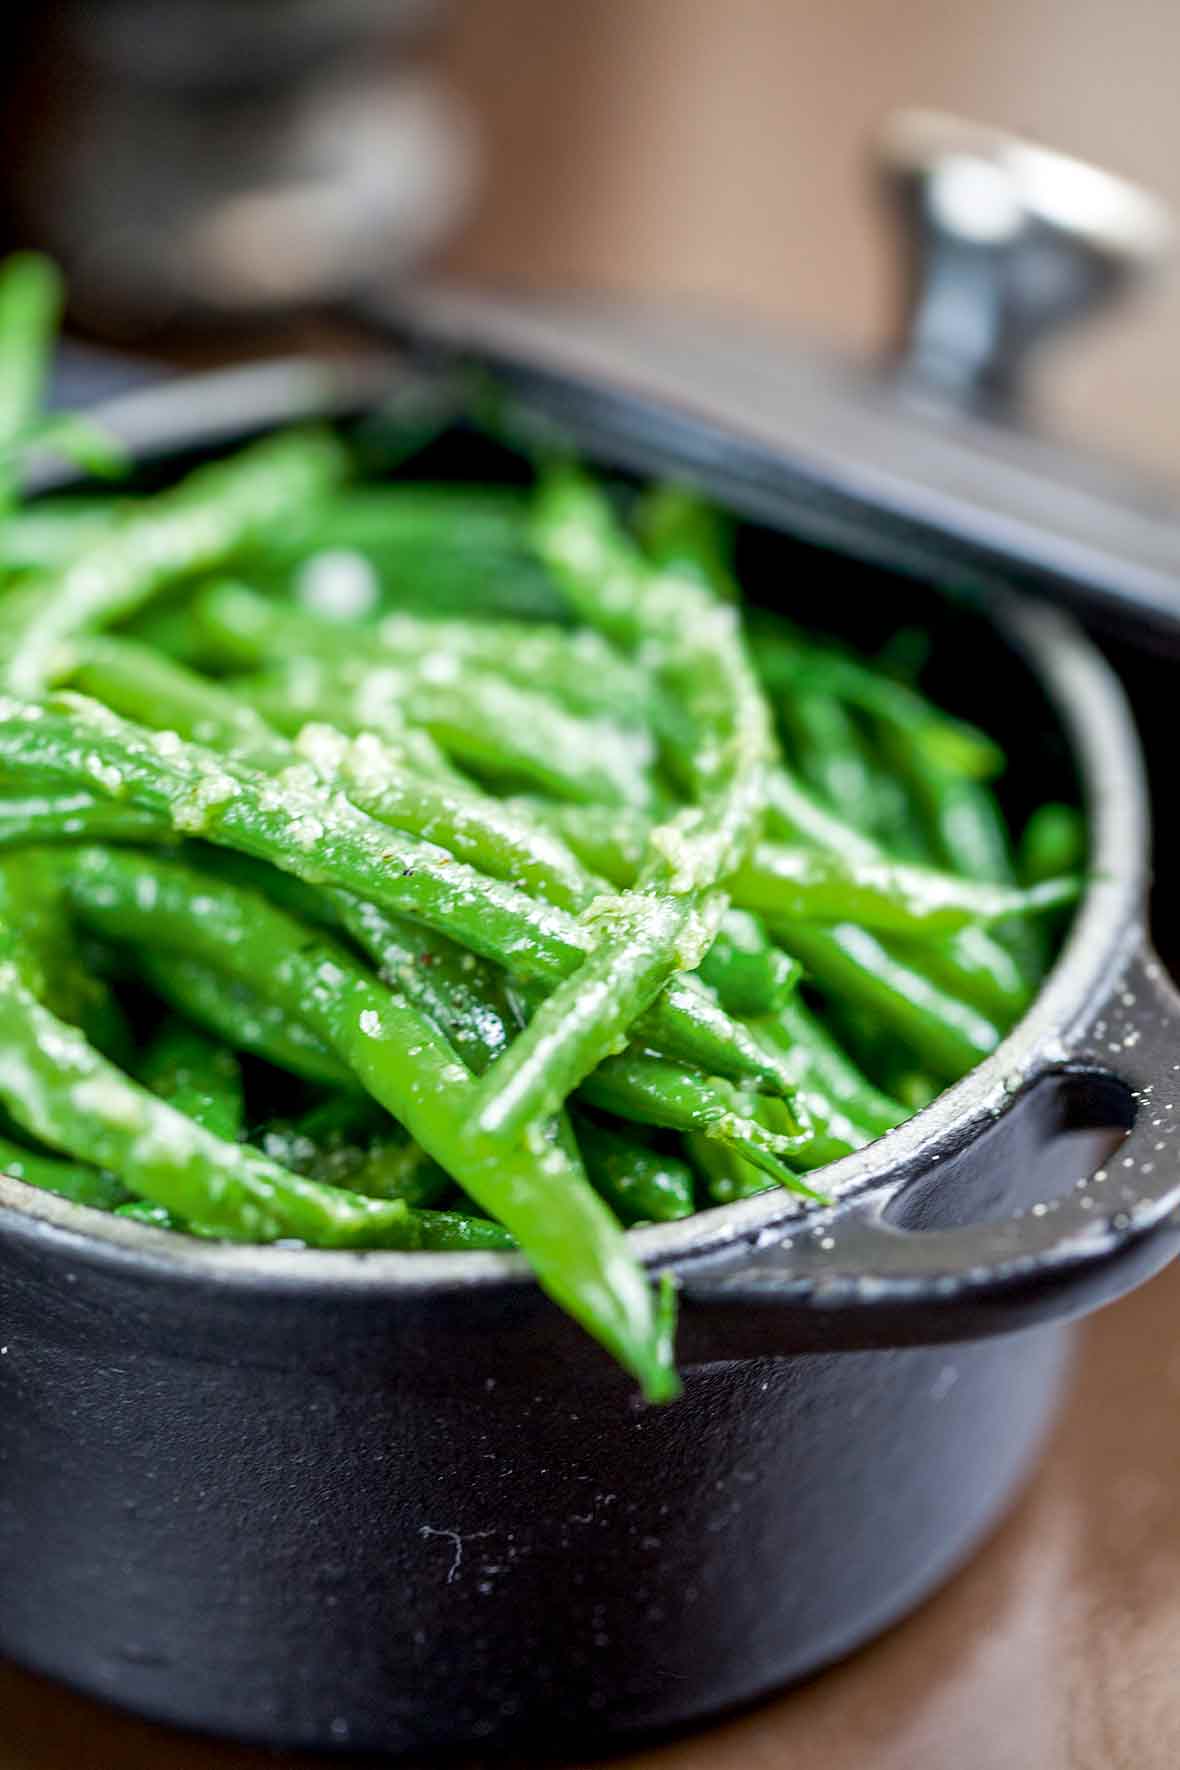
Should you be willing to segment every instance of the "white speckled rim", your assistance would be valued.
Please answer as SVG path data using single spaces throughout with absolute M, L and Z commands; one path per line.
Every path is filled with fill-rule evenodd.
M 1149 826 L 1146 783 L 1136 731 L 1120 684 L 1074 622 L 1056 611 L 1012 598 L 994 609 L 1001 629 L 1029 663 L 1059 716 L 1077 768 L 1090 823 L 1092 875 L 1064 947 L 1034 1004 L 992 1056 L 898 1129 L 823 1171 L 823 1187 L 838 1205 L 853 1195 L 887 1186 L 891 1177 L 937 1150 L 947 1137 L 982 1129 L 1011 1095 L 1012 1077 L 1028 1078 L 1060 1058 L 1061 1036 L 1093 1002 L 1125 953 L 1128 937 L 1142 923 L 1148 874 Z M 0 1174 L 0 1224 L 59 1241 L 64 1257 L 127 1261 L 221 1284 L 287 1289 L 425 1290 L 528 1282 L 528 1268 L 521 1256 L 483 1253 L 349 1253 L 209 1243 L 148 1227 L 61 1200 Z M 100 416 L 144 454 L 207 440 L 214 415 L 217 438 L 230 439 L 238 431 L 356 405 L 357 375 L 335 385 L 323 365 L 273 364 L 152 388 L 104 408 Z M 647 1264 L 663 1266 L 718 1251 L 737 1241 L 824 1215 L 783 1192 L 770 1192 L 675 1223 L 630 1231 L 631 1245 Z M 268 394 L 260 413 L 256 385 Z

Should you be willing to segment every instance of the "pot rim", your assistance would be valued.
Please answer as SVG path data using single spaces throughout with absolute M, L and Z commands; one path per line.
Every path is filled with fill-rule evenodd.
M 1091 875 L 1058 959 L 1029 1008 L 992 1055 L 896 1129 L 821 1171 L 831 1206 L 812 1206 L 781 1190 L 705 1210 L 677 1222 L 631 1229 L 627 1240 L 646 1266 L 655 1268 L 719 1253 L 742 1240 L 760 1240 L 780 1230 L 816 1229 L 853 1197 L 884 1190 L 930 1165 L 994 1118 L 1025 1082 L 1066 1057 L 1061 1035 L 1083 1014 L 1124 954 L 1129 934 L 1142 929 L 1148 874 L 1149 821 L 1145 775 L 1137 734 L 1122 688 L 1103 658 L 1070 617 L 1007 592 L 993 598 L 989 615 L 1014 650 L 1025 658 L 1060 721 L 1080 781 L 1091 840 Z M 520 1254 L 347 1251 L 203 1242 L 68 1202 L 0 1173 L 0 1233 L 52 1238 L 64 1258 L 130 1264 L 160 1276 L 237 1287 L 302 1291 L 429 1292 L 537 1282 Z M 356 364 L 347 401 L 332 400 L 323 364 L 302 360 L 265 366 L 269 379 L 247 370 L 188 377 L 111 402 L 100 410 L 104 418 L 131 407 L 134 424 L 111 423 L 150 454 L 169 452 L 162 419 L 183 413 L 186 392 L 205 413 L 221 394 L 236 392 L 236 423 L 216 425 L 219 442 L 261 425 L 351 403 L 366 370 Z M 252 406 L 250 395 L 286 371 L 288 395 Z M 178 451 L 192 441 L 191 416 L 172 443 Z

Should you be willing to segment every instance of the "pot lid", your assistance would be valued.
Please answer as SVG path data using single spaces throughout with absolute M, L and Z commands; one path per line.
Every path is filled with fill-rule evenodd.
M 422 286 L 381 313 L 420 347 L 494 368 L 538 407 L 584 434 L 596 411 L 613 408 L 612 437 L 624 402 L 639 465 L 655 446 L 690 474 L 693 461 L 740 463 L 752 515 L 760 482 L 791 496 L 800 534 L 965 588 L 1007 581 L 1052 592 L 1124 632 L 1180 645 L 1180 500 L 1173 489 L 1041 437 L 1022 423 L 1021 368 L 1038 341 L 1083 317 L 1161 261 L 1171 236 L 1167 213 L 1153 197 L 1092 167 L 993 131 L 927 112 L 893 118 L 883 138 L 882 183 L 904 223 L 909 309 L 903 339 L 889 365 L 866 365 L 792 345 L 734 315 L 626 298 L 516 295 Z

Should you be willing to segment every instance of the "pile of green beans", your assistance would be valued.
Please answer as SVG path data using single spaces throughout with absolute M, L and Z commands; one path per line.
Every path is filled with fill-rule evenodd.
M 170 1234 L 341 1249 L 521 1251 L 546 1289 L 659 1401 L 676 1394 L 673 1288 L 651 1287 L 625 1232 L 774 1188 L 822 1199 L 822 1167 L 882 1135 L 993 1050 L 1036 991 L 1080 884 L 1086 833 L 1071 805 L 1041 806 L 1015 843 L 991 787 L 1004 761 L 992 737 L 934 705 L 915 683 L 777 616 L 744 612 L 725 523 L 693 494 L 660 486 L 619 496 L 572 462 L 545 466 L 528 489 L 393 480 L 363 484 L 348 440 L 320 429 L 271 435 L 149 494 L 89 492 L 20 505 L 21 451 L 47 443 L 102 458 L 87 427 L 44 418 L 40 404 L 59 294 L 50 268 L 26 257 L 0 269 L 0 1164 L 13 1179 Z

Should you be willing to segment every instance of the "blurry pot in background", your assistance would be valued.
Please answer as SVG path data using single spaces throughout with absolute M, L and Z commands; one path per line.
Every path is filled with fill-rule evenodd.
M 7 28 L 11 52 L 4 141 L 10 234 L 52 252 L 68 273 L 75 316 L 86 329 L 128 342 L 170 329 L 255 321 L 291 308 L 314 306 L 379 273 L 384 281 L 414 267 L 458 219 L 473 183 L 474 143 L 466 114 L 420 61 L 442 8 L 431 0 L 65 0 Z

